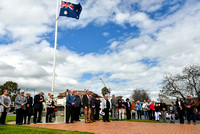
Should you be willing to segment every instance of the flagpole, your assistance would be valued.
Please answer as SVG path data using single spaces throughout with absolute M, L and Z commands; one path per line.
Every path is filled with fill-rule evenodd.
M 53 67 L 53 71 L 52 86 L 52 94 L 54 92 L 55 80 L 55 74 L 56 60 L 56 55 L 57 41 L 57 34 L 58 20 L 59 10 L 58 12 L 59 4 L 59 0 L 57 0 L 56 16 L 55 33 L 55 37 L 54 50 L 54 54 Z

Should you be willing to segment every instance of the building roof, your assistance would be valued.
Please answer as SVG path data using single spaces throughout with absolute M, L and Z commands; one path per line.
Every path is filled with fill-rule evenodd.
M 172 103 L 170 102 L 174 102 L 175 105 L 176 99 L 162 99 L 164 103 L 167 103 L 165 104 L 169 105 Z
M 70 92 L 70 90 L 68 89 L 63 93 L 58 93 L 60 94 L 56 97 L 60 98 L 58 99 L 66 97 Z M 74 90 L 74 93 L 79 92 L 79 95 L 82 96 L 86 94 L 86 91 L 76 90 Z M 94 95 L 98 97 L 98 98 L 102 98 L 103 97 L 99 95 L 91 91 L 90 90 L 90 95 Z

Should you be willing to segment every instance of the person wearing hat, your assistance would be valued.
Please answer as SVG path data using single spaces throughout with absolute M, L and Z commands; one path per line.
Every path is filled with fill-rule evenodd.
M 122 120 L 125 118 L 124 117 L 124 102 L 125 104 L 124 100 L 123 100 L 121 95 L 120 94 L 120 99 L 118 99 L 118 103 L 119 113 L 119 120 L 123 119 Z
M 40 92 L 40 93 L 34 96 L 34 107 L 33 105 L 34 109 L 34 117 L 33 121 L 35 124 L 38 123 L 43 123 L 41 122 L 41 118 L 43 106 L 42 102 L 43 104 L 44 101 L 44 95 L 43 97 L 44 93 L 42 92 Z M 37 113 L 39 113 L 38 117 L 37 114 Z
M 110 110 L 112 105 L 111 104 L 109 100 L 108 99 L 108 95 L 105 95 L 103 100 L 102 103 L 102 110 L 105 114 L 103 117 L 103 122 L 107 122 L 105 121 L 110 122 L 109 117 L 109 110 Z
M 130 120 L 131 118 L 131 103 L 129 102 L 129 98 L 127 98 L 126 101 L 125 105 L 126 109 L 127 120 Z
M 23 117 L 25 113 L 27 100 L 25 96 L 24 95 L 24 90 L 20 90 L 20 94 L 17 95 L 15 99 L 15 103 L 16 115 L 16 125 L 22 125 L 23 123 Z
M 54 98 L 53 99 L 54 95 L 53 93 L 50 93 L 48 98 L 46 102 L 47 108 L 46 121 L 46 123 L 50 122 L 51 124 L 52 120 L 52 117 L 54 113 L 55 106 L 56 102 Z

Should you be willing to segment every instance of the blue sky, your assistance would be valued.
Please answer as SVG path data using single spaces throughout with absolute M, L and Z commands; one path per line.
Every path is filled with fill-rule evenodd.
M 55 94 L 59 92 L 63 92 L 67 89 L 79 89 L 77 90 L 89 89 L 100 94 L 103 86 L 100 77 L 104 80 L 107 86 L 112 89 L 112 94 L 120 95 L 121 93 L 125 97 L 129 97 L 132 90 L 139 88 L 145 89 L 153 99 L 157 99 L 159 91 L 161 88 L 162 79 L 167 72 L 174 73 L 181 72 L 183 67 L 193 64 L 199 64 L 200 36 L 199 17 L 200 19 L 200 4 L 198 0 L 101 0 L 71 0 L 72 3 L 81 3 L 83 9 L 79 20 L 60 16 L 58 24 L 58 42 L 56 71 Z M 0 49 L 2 50 L 0 54 L 0 76 L 0 85 L 9 80 L 16 81 L 21 88 L 38 89 L 35 91 L 40 91 L 49 92 L 51 88 L 54 38 L 56 7 L 56 1 L 49 1 L 31 0 L 23 2 L 19 0 L 11 0 L 16 7 L 14 15 L 11 11 L 10 0 L 2 0 L 0 3 Z
M 117 25 L 113 23 L 108 23 L 102 26 L 97 26 L 94 24 L 90 24 L 86 27 L 78 29 L 65 29 L 59 28 L 58 33 L 58 44 L 66 46 L 66 47 L 72 51 L 74 51 L 81 54 L 94 53 L 105 53 L 108 49 L 111 40 L 120 40 L 129 37 L 137 37 L 140 32 L 137 27 L 130 27 L 128 24 L 123 26 Z M 51 44 L 53 44 L 54 40 L 55 39 L 51 40 Z

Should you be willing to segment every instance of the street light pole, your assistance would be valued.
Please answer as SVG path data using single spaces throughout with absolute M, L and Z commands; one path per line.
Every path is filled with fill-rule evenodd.
M 100 79 L 106 88 L 107 88 L 102 78 L 100 78 Z

